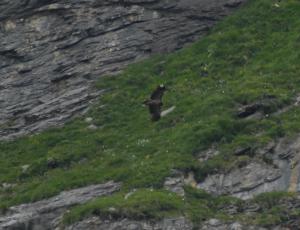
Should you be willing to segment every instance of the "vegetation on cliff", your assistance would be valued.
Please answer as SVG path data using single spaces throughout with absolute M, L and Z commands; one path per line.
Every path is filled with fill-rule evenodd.
M 138 218 L 156 218 L 168 215 L 186 215 L 195 220 L 202 220 L 216 216 L 229 218 L 218 208 L 227 204 L 243 202 L 236 199 L 225 197 L 215 197 L 188 187 L 186 200 L 162 189 L 165 178 L 170 175 L 172 168 L 186 172 L 193 171 L 199 181 L 212 172 L 227 170 L 251 160 L 251 156 L 234 156 L 235 148 L 251 146 L 255 156 L 255 149 L 265 145 L 273 139 L 298 133 L 300 129 L 300 108 L 293 105 L 300 90 L 300 42 L 300 2 L 293 0 L 280 1 L 268 0 L 253 0 L 237 13 L 215 27 L 206 38 L 180 51 L 170 55 L 157 56 L 129 67 L 121 75 L 102 77 L 99 81 L 97 87 L 108 91 L 94 104 L 86 116 L 77 118 L 63 127 L 13 141 L 0 143 L 0 182 L 15 185 L 0 191 L 0 204 L 3 209 L 12 205 L 39 200 L 56 194 L 63 190 L 95 183 L 101 183 L 110 180 L 119 181 L 124 184 L 121 192 L 111 197 L 103 198 L 83 206 L 75 208 L 66 218 L 66 222 L 77 220 L 88 214 L 106 215 L 117 210 L 116 215 Z M 173 112 L 156 123 L 150 121 L 147 109 L 142 107 L 142 103 L 157 85 L 163 83 L 170 89 L 164 97 L 164 107 L 177 106 Z M 241 106 L 265 100 L 269 101 L 261 110 L 263 116 L 258 119 L 244 119 L 237 116 L 238 111 Z M 222 153 L 202 164 L 197 159 L 201 151 L 209 148 L 214 143 Z M 273 212 L 267 207 L 264 212 L 268 216 L 277 216 L 271 224 L 282 222 L 280 211 Z M 90 128 L 85 118 L 91 116 L 93 125 L 98 129 Z M 124 195 L 136 188 L 136 193 L 124 200 Z M 263 213 L 255 220 L 265 225 Z M 289 109 L 278 111 L 290 105 Z

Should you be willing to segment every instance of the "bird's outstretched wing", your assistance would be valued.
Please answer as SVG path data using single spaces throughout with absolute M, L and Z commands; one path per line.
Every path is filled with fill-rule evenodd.
M 165 87 L 158 86 L 156 90 L 151 94 L 151 99 L 154 100 L 161 100 L 165 90 L 166 90 Z
M 160 119 L 161 115 L 160 116 L 161 112 L 161 105 L 157 104 L 152 104 L 150 105 L 149 106 L 149 110 L 151 114 L 152 118 L 152 121 L 158 121 Z

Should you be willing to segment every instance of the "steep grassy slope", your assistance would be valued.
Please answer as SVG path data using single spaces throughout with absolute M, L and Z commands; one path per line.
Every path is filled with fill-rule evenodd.
M 183 171 L 194 171 L 198 180 L 203 179 L 210 172 L 236 167 L 239 162 L 250 161 L 249 157 L 237 157 L 232 154 L 233 150 L 241 146 L 259 147 L 278 137 L 296 134 L 300 129 L 300 108 L 294 107 L 280 114 L 273 113 L 284 107 L 292 104 L 300 90 L 300 1 L 288 0 L 279 2 L 271 0 L 253 0 L 236 14 L 218 25 L 206 38 L 172 55 L 158 56 L 130 67 L 119 76 L 101 78 L 97 87 L 108 90 L 91 109 L 86 117 L 91 117 L 98 129 L 90 131 L 84 117 L 76 119 L 62 128 L 50 130 L 41 134 L 7 143 L 0 143 L 0 183 L 16 184 L 14 188 L 0 190 L 0 205 L 4 208 L 18 203 L 35 201 L 55 194 L 66 189 L 113 180 L 123 182 L 123 191 L 111 198 L 107 198 L 77 209 L 67 218 L 68 222 L 74 220 L 85 214 L 108 210 L 112 206 L 120 209 L 120 215 L 127 215 L 135 217 L 156 217 L 165 215 L 186 214 L 195 219 L 200 220 L 216 215 L 219 203 L 241 202 L 234 199 L 221 197 L 217 198 L 187 187 L 187 200 L 182 199 L 161 189 L 165 178 L 169 175 L 172 169 L 179 169 Z M 170 89 L 164 97 L 165 107 L 176 106 L 176 110 L 156 123 L 150 121 L 147 109 L 142 106 L 142 102 L 159 83 L 164 83 Z M 264 117 L 259 119 L 241 119 L 237 117 L 238 108 L 242 105 L 271 98 L 270 103 L 263 108 Z M 214 143 L 222 152 L 218 156 L 204 163 L 197 162 L 196 157 L 203 150 L 209 148 Z M 127 201 L 122 198 L 124 194 L 134 188 L 141 189 Z M 23 165 L 29 165 L 28 169 L 24 169 Z

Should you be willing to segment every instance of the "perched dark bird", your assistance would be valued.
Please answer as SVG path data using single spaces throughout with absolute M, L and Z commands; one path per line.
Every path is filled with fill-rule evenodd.
M 166 87 L 163 85 L 161 85 L 157 87 L 157 88 L 152 94 L 150 98 L 144 101 L 144 105 L 146 105 L 149 107 L 149 111 L 152 117 L 151 118 L 152 121 L 158 121 L 161 117 L 161 107 L 163 106 L 162 99 L 163 95 L 166 90 Z

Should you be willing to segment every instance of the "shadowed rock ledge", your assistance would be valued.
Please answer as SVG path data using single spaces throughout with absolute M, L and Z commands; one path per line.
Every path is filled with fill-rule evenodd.
M 5 0 L 0 2 L 0 139 L 9 139 L 19 136 L 36 132 L 52 126 L 60 125 L 73 116 L 85 111 L 91 101 L 102 92 L 92 87 L 92 82 L 104 74 L 114 74 L 128 64 L 149 56 L 153 53 L 161 53 L 168 52 L 178 49 L 204 35 L 219 20 L 247 0 L 101 0 L 68 0 L 64 1 L 56 0 L 30 0 L 26 1 L 18 0 L 13 1 Z
M 93 185 L 86 187 L 68 191 L 63 192 L 59 195 L 49 199 L 44 200 L 29 204 L 25 204 L 9 208 L 8 215 L 0 217 L 0 229 L 7 230 L 19 229 L 26 230 L 30 230 L 35 229 L 42 230 L 55 229 L 60 223 L 62 216 L 66 210 L 72 206 L 79 204 L 82 204 L 94 198 L 101 197 L 99 196 L 109 195 L 119 190 L 121 185 L 119 183 L 109 182 L 105 184 Z

